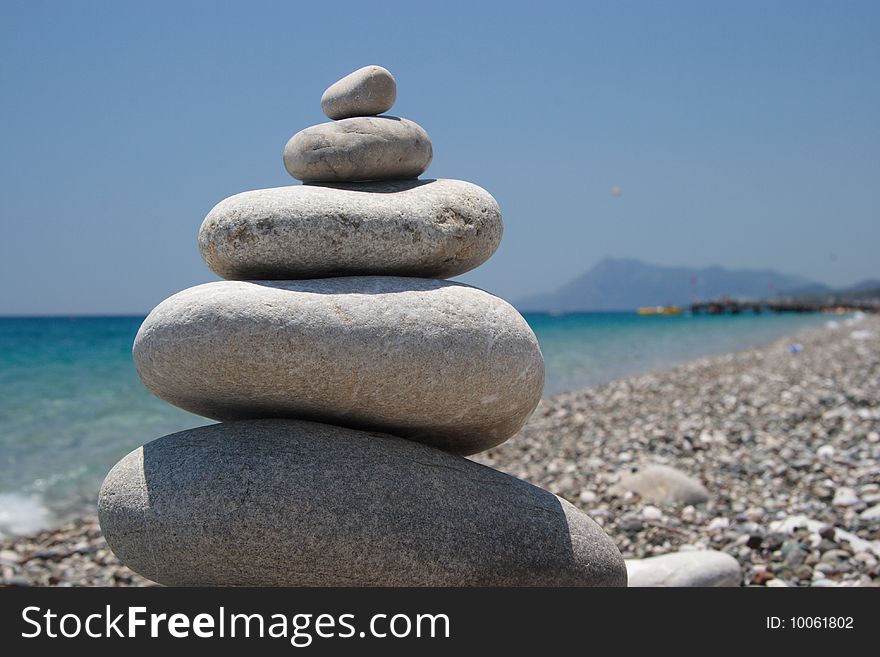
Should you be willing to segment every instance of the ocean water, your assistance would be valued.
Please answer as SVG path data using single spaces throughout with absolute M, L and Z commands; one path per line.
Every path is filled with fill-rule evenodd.
M 131 358 L 131 345 L 143 317 L 80 318 L 0 318 L 0 534 L 27 533 L 81 511 L 92 511 L 99 484 L 111 466 L 132 449 L 161 435 L 211 422 L 171 406 L 150 395 L 138 380 Z M 642 317 L 633 314 L 587 313 L 558 316 L 535 314 L 526 315 L 542 346 L 547 372 L 545 394 L 574 389 L 697 358 L 762 344 L 807 326 L 827 321 L 820 315 L 773 315 Z
M 829 318 L 820 314 L 745 314 L 721 316 L 700 315 L 656 316 L 640 316 L 633 313 L 580 313 L 565 315 L 530 314 L 526 317 L 539 340 L 545 360 L 546 376 L 544 395 L 550 395 L 684 362 L 705 356 L 727 353 L 765 344 L 803 328 L 824 324 Z

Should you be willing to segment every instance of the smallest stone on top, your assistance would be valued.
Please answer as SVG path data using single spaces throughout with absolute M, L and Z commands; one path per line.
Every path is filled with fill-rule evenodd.
M 396 102 L 396 81 L 392 74 L 382 66 L 370 65 L 359 69 L 332 84 L 323 94 L 321 100 L 321 109 L 329 119 L 338 120 L 351 117 L 379 115 L 389 110 Z

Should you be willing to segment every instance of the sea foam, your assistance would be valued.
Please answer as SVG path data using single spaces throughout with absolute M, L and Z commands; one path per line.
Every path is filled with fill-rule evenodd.
M 31 534 L 52 525 L 52 514 L 37 495 L 24 495 L 17 493 L 0 493 L 0 536 Z

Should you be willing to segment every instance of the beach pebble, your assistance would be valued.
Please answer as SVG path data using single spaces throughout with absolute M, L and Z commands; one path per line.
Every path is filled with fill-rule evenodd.
M 587 489 L 581 491 L 578 499 L 581 503 L 585 504 L 589 504 L 593 502 L 597 499 L 597 494 Z
M 805 560 L 809 553 L 808 548 L 797 540 L 786 540 L 780 549 L 781 555 L 786 565 L 792 567 L 802 564 Z
M 626 491 L 637 493 L 643 500 L 660 505 L 688 504 L 693 505 L 708 501 L 708 492 L 700 482 L 671 467 L 663 465 L 650 465 L 634 473 L 627 472 L 622 475 L 619 482 L 610 489 L 611 494 L 623 495 Z
M 325 115 L 331 119 L 337 120 L 352 117 L 377 115 L 387 111 L 392 107 L 396 99 L 396 80 L 388 70 L 380 66 L 373 65 L 363 67 L 345 76 L 326 89 L 321 99 L 321 108 Z
M 626 568 L 615 544 L 589 517 L 555 495 L 503 473 L 432 448 L 395 437 L 294 420 L 257 420 L 205 426 L 166 436 L 133 451 L 114 466 L 103 483 L 98 501 L 99 520 L 108 544 L 123 563 L 151 580 L 168 585 L 348 586 L 626 586 Z
M 642 517 L 646 520 L 660 520 L 663 516 L 663 512 L 658 508 L 654 506 L 649 505 L 644 507 L 642 511 Z
M 432 146 L 430 138 L 423 128 L 414 122 L 398 117 L 383 116 L 350 118 L 309 127 L 295 134 L 284 148 L 284 164 L 291 177 L 310 182 L 345 182 L 416 178 L 428 168 L 432 159 Z
M 789 585 L 783 580 L 775 578 L 766 580 L 765 587 L 776 588 L 787 588 Z
M 859 519 L 867 521 L 876 521 L 880 520 L 880 505 L 876 505 L 867 509 L 866 509 L 859 514 Z
M 744 511 L 744 515 L 746 519 L 752 522 L 760 522 L 763 518 L 765 513 L 763 509 L 756 507 L 750 507 Z
M 738 587 L 741 582 L 741 573 L 740 566 L 736 559 L 726 553 L 710 550 L 679 551 L 678 552 L 642 559 L 627 559 L 626 564 L 628 576 L 628 586 L 633 587 Z
M 843 507 L 847 507 L 859 504 L 861 500 L 852 488 L 844 487 L 836 489 L 832 502 L 833 505 Z
M 140 379 L 153 394 L 186 410 L 221 421 L 266 417 L 295 417 L 354 427 L 380 430 L 462 454 L 476 453 L 503 442 L 519 429 L 540 401 L 544 374 L 543 360 L 535 335 L 517 311 L 501 299 L 476 288 L 448 281 L 395 277 L 346 277 L 300 281 L 216 282 L 189 288 L 162 302 L 144 321 L 134 341 L 133 356 Z
M 831 459 L 835 454 L 835 450 L 833 446 L 826 444 L 821 446 L 817 449 L 816 454 L 819 458 L 824 459 Z
M 832 525 L 828 525 L 822 527 L 816 532 L 820 538 L 825 539 L 829 541 L 834 541 L 836 534 L 836 530 Z
M 853 556 L 851 553 L 840 549 L 832 549 L 823 553 L 820 558 L 820 562 L 831 563 L 836 563 L 842 560 L 847 560 Z
M 867 552 L 859 552 L 853 555 L 853 559 L 858 562 L 865 564 L 869 568 L 877 565 L 878 561 L 875 556 Z
M 251 191 L 231 196 L 215 206 L 203 221 L 199 235 L 199 246 L 203 259 L 213 271 L 225 279 L 296 279 L 354 275 L 385 275 L 447 278 L 465 273 L 486 261 L 497 250 L 503 231 L 500 209 L 492 196 L 481 187 L 459 180 L 431 180 L 291 186 Z
M 729 519 L 725 517 L 716 517 L 709 522 L 707 526 L 707 532 L 713 532 L 722 530 L 728 528 L 730 524 Z
M 0 565 L 15 564 L 21 563 L 24 559 L 24 556 L 13 550 L 0 550 Z

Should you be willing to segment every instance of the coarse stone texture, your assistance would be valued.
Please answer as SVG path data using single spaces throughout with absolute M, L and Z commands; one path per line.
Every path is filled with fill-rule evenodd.
M 396 99 L 396 80 L 388 70 L 380 66 L 370 65 L 361 68 L 345 76 L 327 88 L 321 99 L 321 109 L 331 119 L 337 120 L 352 117 L 377 115 L 387 111 L 392 107 Z
M 656 504 L 664 505 L 687 504 L 693 505 L 705 502 L 709 499 L 708 492 L 700 482 L 671 467 L 663 465 L 650 465 L 636 472 L 628 472 L 622 475 L 618 484 L 611 488 L 612 493 L 622 495 L 628 492 L 637 493 L 643 500 Z
M 395 437 L 296 420 L 257 420 L 211 425 L 165 436 L 130 453 L 114 466 L 102 485 L 98 503 L 100 525 L 108 544 L 123 563 L 149 579 L 168 585 L 360 586 L 626 586 L 625 564 L 615 545 L 588 516 L 551 493 L 494 470 L 432 448 Z
M 219 282 L 192 287 L 165 300 L 146 318 L 136 337 L 132 355 L 142 382 L 157 396 L 188 411 L 220 420 L 278 417 L 304 418 L 358 428 L 381 430 L 461 454 L 472 454 L 503 442 L 520 428 L 540 400 L 545 372 L 538 342 L 525 320 L 507 302 L 474 287 L 431 279 L 392 277 L 344 277 L 301 281 Z
M 678 552 L 644 559 L 626 560 L 629 587 L 736 587 L 740 585 L 741 571 L 738 561 L 730 555 L 723 552 L 711 550 L 694 550 Z
M 284 148 L 284 161 L 286 169 L 295 179 L 311 182 L 346 182 L 416 178 L 428 168 L 432 159 L 432 146 L 430 138 L 423 128 L 414 122 L 398 117 L 383 116 L 350 118 L 311 126 L 295 134 Z
M 300 185 L 244 192 L 220 202 L 205 218 L 198 237 L 202 257 L 213 271 L 225 279 L 296 279 L 371 274 L 445 278 L 459 275 L 482 264 L 497 250 L 503 231 L 500 209 L 492 196 L 481 187 L 459 180 L 406 181 Z

